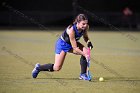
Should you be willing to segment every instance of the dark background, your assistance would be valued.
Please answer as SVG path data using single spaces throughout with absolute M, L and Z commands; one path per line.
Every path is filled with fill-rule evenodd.
M 139 5 L 140 5 L 138 0 L 0 0 L 0 27 L 2 27 L 6 28 L 10 27 L 19 28 L 17 27 L 26 28 L 34 27 L 38 28 L 39 27 L 43 29 L 43 28 L 48 27 L 64 27 L 70 24 L 78 13 L 86 13 L 89 19 L 89 24 L 93 27 L 108 28 L 113 25 L 122 28 L 135 29 L 139 29 L 140 19 L 140 10 Z M 125 7 L 129 7 L 133 13 L 133 14 L 129 19 L 125 20 L 123 15 L 122 12 Z

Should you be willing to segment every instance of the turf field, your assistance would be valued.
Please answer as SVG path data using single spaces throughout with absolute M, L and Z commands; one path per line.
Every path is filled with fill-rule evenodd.
M 16 30 L 18 31 L 12 30 L 1 30 L 0 33 L 0 93 L 140 93 L 140 32 L 123 32 L 125 33 L 119 32 L 94 32 L 90 31 L 89 36 L 91 40 L 94 44 L 94 48 L 91 52 L 91 65 L 90 69 L 93 76 L 93 78 L 91 82 L 86 81 L 78 80 L 80 69 L 79 60 L 80 56 L 76 56 L 72 54 L 68 54 L 65 61 L 63 68 L 60 72 L 48 73 L 50 72 L 41 72 L 36 80 L 31 77 L 31 72 L 34 66 L 38 62 L 42 64 L 47 63 L 54 63 L 54 49 L 55 43 L 58 37 L 63 31 L 45 31 L 47 32 L 40 31 Z M 105 81 L 103 82 L 99 82 L 98 79 L 100 77 L 104 77 Z M 83 40 L 80 41 L 83 42 Z

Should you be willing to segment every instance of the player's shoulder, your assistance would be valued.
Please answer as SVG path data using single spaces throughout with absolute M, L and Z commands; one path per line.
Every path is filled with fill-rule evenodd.
M 68 34 L 73 33 L 75 33 L 74 29 L 72 25 L 69 25 L 67 28 L 67 32 Z

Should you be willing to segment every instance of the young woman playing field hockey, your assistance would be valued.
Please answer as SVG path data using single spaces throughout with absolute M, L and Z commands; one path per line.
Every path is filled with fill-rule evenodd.
M 87 59 L 89 55 L 88 54 L 88 49 L 82 44 L 78 41 L 83 35 L 84 42 L 85 41 L 87 44 L 87 46 L 93 48 L 93 46 L 89 39 L 87 32 L 87 31 L 89 28 L 88 21 L 87 17 L 83 14 L 79 14 L 75 19 L 73 23 L 74 24 L 69 25 L 66 29 L 62 34 L 58 40 L 57 40 L 55 48 L 55 63 L 53 64 L 46 64 L 40 65 L 38 62 L 35 66 L 35 67 L 32 72 L 32 77 L 35 78 L 36 78 L 40 71 L 48 71 L 52 72 L 55 71 L 59 71 L 61 69 L 64 62 L 65 57 L 67 53 L 67 52 L 72 53 L 77 55 L 81 55 L 80 62 L 81 68 L 81 72 L 79 78 L 79 79 L 88 80 L 89 80 L 86 73 L 87 69 L 87 62 L 86 57 Z

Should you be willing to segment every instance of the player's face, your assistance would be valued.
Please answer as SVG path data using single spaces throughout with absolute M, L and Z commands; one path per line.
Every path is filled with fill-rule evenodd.
M 88 20 L 82 20 L 84 21 L 80 21 L 78 24 L 78 25 L 81 30 L 85 30 L 87 28 L 88 24 Z

